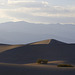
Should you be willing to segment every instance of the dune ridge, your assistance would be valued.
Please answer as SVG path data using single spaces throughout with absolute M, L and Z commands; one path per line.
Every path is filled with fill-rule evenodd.
M 31 45 L 43 44 L 49 44 L 51 40 L 49 39 L 50 40 L 45 40 L 37 42 L 30 44 Z
M 28 63 L 32 63 L 37 62 L 35 61 L 39 58 L 48 59 L 49 61 L 56 60 L 60 60 L 65 61 L 69 63 L 73 63 L 74 65 L 75 61 L 74 59 L 75 59 L 74 55 L 75 56 L 74 52 L 75 52 L 74 48 L 75 50 L 75 45 L 73 45 L 75 44 L 71 45 L 55 40 L 51 39 L 53 40 L 45 40 L 40 42 L 39 40 L 39 42 L 31 43 L 26 45 L 18 46 L 12 46 L 11 48 L 11 46 L 6 49 L 6 47 L 3 51 L 3 52 L 0 53 L 0 62 L 8 63 L 23 64 Z

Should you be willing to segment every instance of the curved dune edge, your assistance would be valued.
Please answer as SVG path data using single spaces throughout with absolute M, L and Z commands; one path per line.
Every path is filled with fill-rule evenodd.
M 33 67 L 33 68 L 46 69 L 55 69 L 68 70 L 75 70 L 75 67 L 57 67 L 57 65 L 47 65 L 39 64 L 41 65 L 37 64 L 26 64 L 23 66 Z
M 10 45 L 8 46 L 0 46 L 0 52 L 5 52 L 3 51 L 9 50 L 15 48 L 23 46 L 21 45 Z
M 57 67 L 57 64 L 61 64 L 66 62 L 64 61 L 59 61 L 61 60 L 57 61 L 49 61 L 48 64 L 40 64 L 34 63 L 22 64 L 17 64 L 5 63 L 0 63 L 0 65 L 9 66 L 13 67 L 11 66 L 20 67 L 28 67 L 33 68 L 46 69 L 54 69 L 67 70 L 73 70 L 71 69 L 75 70 L 75 67 Z M 53 64 L 53 65 L 52 66 L 52 64 Z M 74 66 L 75 66 L 75 65 L 74 64 Z
M 51 42 L 50 38 L 49 40 L 45 40 L 37 42 L 30 44 L 31 45 L 43 44 L 49 44 Z
M 66 61 L 56 60 L 58 61 L 48 61 L 48 64 L 42 64 L 32 63 L 24 64 L 24 66 L 34 67 L 39 68 L 43 68 L 43 69 L 47 68 L 58 69 L 67 69 L 65 70 L 70 69 L 75 69 L 75 67 L 62 67 L 64 68 L 60 67 L 57 67 L 58 64 L 65 64 Z M 75 66 L 74 64 L 73 66 Z
M 4 51 L 16 48 L 23 46 L 24 45 L 5 45 L 7 46 L 4 45 L 2 46 L 0 46 L 0 52 L 4 52 Z M 49 40 L 45 40 L 33 43 L 29 44 L 31 45 L 35 45 L 42 44 L 49 44 L 51 42 L 50 38 Z

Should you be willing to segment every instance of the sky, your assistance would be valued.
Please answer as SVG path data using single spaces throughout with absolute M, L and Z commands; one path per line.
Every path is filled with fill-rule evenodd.
M 55 23 L 53 24 L 58 23 L 63 23 L 67 24 L 65 23 L 71 24 L 75 24 L 75 0 L 0 0 L 0 23 L 8 22 L 11 21 L 15 22 L 20 21 L 24 21 L 32 23 L 41 23 L 50 24 L 48 23 L 52 24 Z

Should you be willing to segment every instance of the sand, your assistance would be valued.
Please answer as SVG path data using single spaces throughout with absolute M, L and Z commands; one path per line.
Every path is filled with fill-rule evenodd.
M 74 75 L 75 73 L 75 67 L 69 68 L 71 67 L 66 68 L 68 67 L 64 67 L 62 68 L 63 67 L 60 68 L 55 65 L 40 65 L 35 63 L 25 64 L 9 64 L 3 63 L 1 64 L 0 62 L 0 75 Z
M 31 45 L 43 44 L 49 44 L 51 40 L 44 40 L 42 41 L 41 41 L 30 44 Z
M 1 44 L 0 48 L 0 52 L 5 52 L 3 51 L 9 50 L 15 48 L 23 46 L 21 45 L 4 45 L 2 46 Z
M 55 40 L 47 40 L 43 41 L 37 42 L 31 44 L 23 45 L 11 45 L 13 46 L 9 45 L 10 46 L 6 45 L 8 46 L 3 45 L 5 46 L 0 46 L 0 75 L 75 75 L 75 67 L 57 67 L 58 64 L 70 64 L 75 65 L 75 52 L 74 48 L 75 50 L 75 45 L 63 43 Z M 48 64 L 37 64 L 36 61 L 39 58 L 46 59 L 50 60 L 48 62 Z

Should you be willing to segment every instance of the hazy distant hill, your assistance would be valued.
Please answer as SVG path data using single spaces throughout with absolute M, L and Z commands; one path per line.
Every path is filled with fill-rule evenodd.
M 75 43 L 75 34 L 74 36 L 75 32 L 75 25 L 71 24 L 58 24 L 60 23 L 56 24 L 39 24 L 29 23 L 21 21 L 22 22 L 9 22 L 0 24 L 0 43 L 16 44 L 25 44 L 41 40 L 50 39 L 48 38 L 55 39 L 68 43 Z
M 11 49 L 8 50 L 0 53 L 0 62 L 11 63 L 18 63 L 22 64 L 36 62 L 36 60 L 40 58 L 47 59 L 51 61 L 54 60 L 54 61 L 57 60 L 62 60 L 68 62 L 66 63 L 71 63 L 75 64 L 75 59 L 74 61 L 75 57 L 75 44 L 68 44 L 55 40 L 51 39 L 53 40 L 46 40 L 32 43 L 19 47 L 18 47 Z

